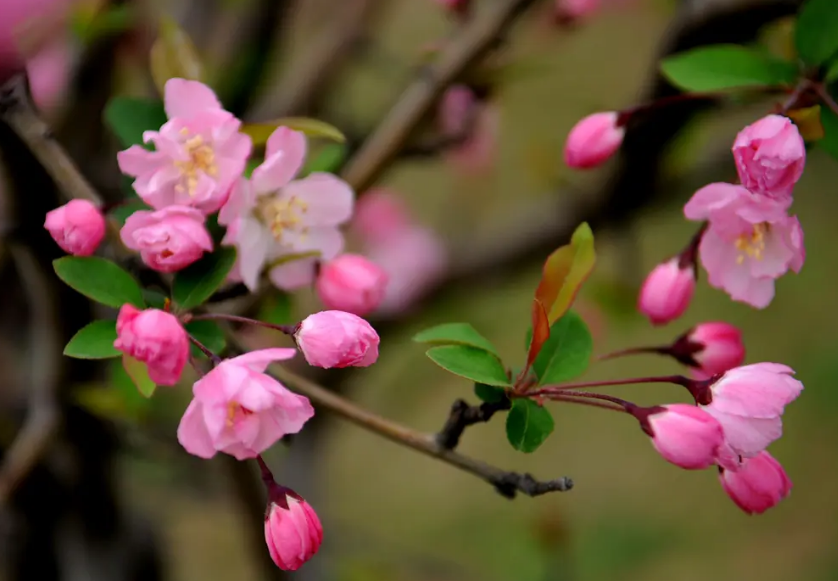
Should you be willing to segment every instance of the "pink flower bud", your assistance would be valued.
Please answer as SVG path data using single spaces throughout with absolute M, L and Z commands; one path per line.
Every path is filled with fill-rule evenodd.
M 271 558 L 281 570 L 295 571 L 317 553 L 323 539 L 323 531 L 319 518 L 311 506 L 301 497 L 289 489 L 278 486 L 276 491 L 272 491 L 270 502 L 265 518 L 265 534 L 266 542 Z
M 198 260 L 205 251 L 211 251 L 213 247 L 212 240 L 204 225 L 204 215 L 197 209 L 184 206 L 169 206 L 157 211 L 137 211 L 127 219 L 120 233 L 122 241 L 128 248 L 140 252 L 143 260 L 150 268 L 162 272 L 174 272 L 180 270 Z
M 297 345 L 310 365 L 325 368 L 340 368 L 352 366 L 365 367 L 372 365 L 378 358 L 379 336 L 366 320 L 352 314 L 335 310 L 314 313 L 301 322 L 295 334 Z
M 703 469 L 714 464 L 719 448 L 724 444 L 724 433 L 721 424 L 705 411 L 695 406 L 684 404 L 672 404 L 650 408 L 638 408 L 632 412 L 639 419 L 644 430 L 651 438 L 653 446 L 667 461 L 686 469 Z
M 601 0 L 555 0 L 555 13 L 560 22 L 573 21 L 590 16 L 598 12 L 600 8 Z
M 354 254 L 343 254 L 322 266 L 316 284 L 316 288 L 319 298 L 327 308 L 340 310 L 362 316 L 376 309 L 383 299 L 388 279 L 386 272 L 380 267 L 363 256 Z
M 364 243 L 383 243 L 412 226 L 411 216 L 405 204 L 395 193 L 382 189 L 375 189 L 367 192 L 357 200 L 351 226 L 363 239 Z
M 66 204 L 47 213 L 44 226 L 56 242 L 64 251 L 77 256 L 88 256 L 93 254 L 98 247 L 104 237 L 106 228 L 105 219 L 100 210 L 92 202 L 85 200 L 72 200 Z
M 749 514 L 760 514 L 776 505 L 790 494 L 792 483 L 780 463 L 767 452 L 762 450 L 757 456 L 745 460 L 741 468 L 736 471 L 720 469 L 719 477 L 723 489 L 734 502 L 744 511 Z
M 752 192 L 766 196 L 780 202 L 786 206 L 790 205 L 793 186 L 800 178 L 804 168 L 806 155 L 805 144 L 796 126 L 788 118 L 778 115 L 768 115 L 743 129 L 737 136 L 732 149 L 738 172 L 742 185 Z
M 174 315 L 157 309 L 148 309 L 141 311 L 129 304 L 124 304 L 120 310 L 116 324 L 117 338 L 114 344 L 115 348 L 132 357 L 147 364 L 149 376 L 157 385 L 172 386 L 178 382 L 189 354 L 189 342 L 186 332 Z
M 803 390 L 803 384 L 792 376 L 795 372 L 785 365 L 765 362 L 735 368 L 725 372 L 721 378 L 709 385 L 705 384 L 703 392 L 693 394 L 704 410 L 717 419 L 724 429 L 727 442 L 735 454 L 745 457 L 754 457 L 782 435 L 782 416 L 785 406 L 796 399 Z
M 24 61 L 39 50 L 43 45 L 56 37 L 58 29 L 66 24 L 70 0 L 1 0 L 0 5 L 0 82 L 4 82 L 10 75 L 24 69 Z
M 699 324 L 679 339 L 673 347 L 673 354 L 680 360 L 696 368 L 708 377 L 725 372 L 742 364 L 745 356 L 745 350 L 742 340 L 741 332 L 735 326 L 722 322 L 709 322 Z
M 570 167 L 578 169 L 588 169 L 602 164 L 618 150 L 624 138 L 625 128 L 616 126 L 619 116 L 617 112 L 600 112 L 588 116 L 579 121 L 571 130 L 565 143 L 564 154 L 566 164 Z
M 681 316 L 687 310 L 695 289 L 695 275 L 693 265 L 681 266 L 678 256 L 655 267 L 645 280 L 640 292 L 638 302 L 638 310 L 650 319 L 653 325 L 665 324 Z

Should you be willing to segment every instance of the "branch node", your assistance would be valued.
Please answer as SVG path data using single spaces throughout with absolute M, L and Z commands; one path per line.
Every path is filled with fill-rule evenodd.
M 569 477 L 564 477 L 554 480 L 542 482 L 537 480 L 529 473 L 521 474 L 514 472 L 507 472 L 492 482 L 498 493 L 507 498 L 514 499 L 519 492 L 531 497 L 539 496 L 551 492 L 563 492 L 571 490 L 573 486 L 573 482 Z
M 498 402 L 486 402 L 476 406 L 470 406 L 466 401 L 459 399 L 453 403 L 447 420 L 441 431 L 436 435 L 436 443 L 445 450 L 452 450 L 456 448 L 463 433 L 467 427 L 479 423 L 487 423 L 496 412 L 510 409 L 511 403 L 507 397 Z

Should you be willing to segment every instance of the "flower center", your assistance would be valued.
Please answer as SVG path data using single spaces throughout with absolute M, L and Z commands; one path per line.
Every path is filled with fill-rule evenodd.
M 769 231 L 769 223 L 761 223 L 753 226 L 752 233 L 740 235 L 735 242 L 735 246 L 740 253 L 737 259 L 737 264 L 742 264 L 746 257 L 758 260 L 762 260 L 766 245 L 765 238 Z
M 269 228 L 276 241 L 281 243 L 283 234 L 286 230 L 301 232 L 304 236 L 308 229 L 303 220 L 303 216 L 308 210 L 308 204 L 296 197 L 284 198 L 273 196 L 260 198 L 257 202 L 257 215 Z
M 185 138 L 183 145 L 189 158 L 185 161 L 177 160 L 173 163 L 182 172 L 182 182 L 174 187 L 178 193 L 186 192 L 193 197 L 198 184 L 199 172 L 203 172 L 211 177 L 215 177 L 219 171 L 215 161 L 214 151 L 210 145 L 205 142 L 203 136 L 199 135 L 189 136 L 190 130 L 184 127 L 179 131 Z
M 230 401 L 227 406 L 227 417 L 226 424 L 228 428 L 233 428 L 237 420 L 253 414 L 251 410 L 245 408 L 236 402 Z

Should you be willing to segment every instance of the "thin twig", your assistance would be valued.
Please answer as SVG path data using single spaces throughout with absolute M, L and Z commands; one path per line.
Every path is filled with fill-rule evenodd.
M 483 16 L 476 16 L 441 53 L 437 62 L 433 65 L 421 70 L 416 79 L 409 85 L 383 120 L 350 160 L 342 173 L 342 177 L 357 191 L 363 191 L 372 184 L 380 173 L 396 155 L 425 115 L 431 109 L 442 92 L 473 64 L 477 62 L 496 46 L 513 22 L 533 4 L 535 0 L 503 0 L 498 2 Z
M 834 113 L 838 116 L 838 104 L 828 92 L 823 84 L 815 84 L 816 91 L 822 100 L 832 111 Z
M 511 401 L 507 398 L 503 398 L 500 402 L 485 402 L 476 406 L 471 406 L 462 399 L 456 400 L 452 405 L 449 416 L 443 428 L 436 437 L 437 444 L 448 450 L 452 450 L 456 448 L 463 433 L 467 427 L 475 424 L 488 422 L 497 412 L 510 409 Z
M 530 496 L 535 496 L 554 491 L 566 491 L 572 488 L 572 480 L 566 477 L 544 482 L 538 481 L 531 475 L 505 471 L 478 460 L 445 448 L 438 443 L 435 436 L 419 432 L 369 411 L 305 378 L 279 366 L 272 366 L 272 375 L 290 389 L 309 398 L 315 405 L 334 413 L 367 430 L 401 445 L 442 461 L 474 475 L 491 484 L 502 495 L 510 499 L 515 497 L 518 492 Z M 228 342 L 237 352 L 246 352 L 246 349 L 235 335 L 228 333 Z
M 15 489 L 45 453 L 58 427 L 59 419 L 58 404 L 56 400 L 60 377 L 61 359 L 55 355 L 61 352 L 61 343 L 56 330 L 58 324 L 55 299 L 49 291 L 50 286 L 31 251 L 27 247 L 9 242 L 8 248 L 29 301 L 32 319 L 29 327 L 31 331 L 29 350 L 32 361 L 32 375 L 27 416 L 24 424 L 7 451 L 0 472 L 0 507 L 4 506 Z

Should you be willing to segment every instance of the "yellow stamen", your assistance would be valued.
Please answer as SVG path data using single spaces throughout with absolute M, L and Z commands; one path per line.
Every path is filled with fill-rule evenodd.
M 263 197 L 257 203 L 257 214 L 269 227 L 273 236 L 277 242 L 281 242 L 284 231 L 294 231 L 300 233 L 303 239 L 309 230 L 304 224 L 301 216 L 308 211 L 308 204 L 293 196 L 289 198 Z
M 735 243 L 736 248 L 741 252 L 737 258 L 737 264 L 743 264 L 746 257 L 755 259 L 756 261 L 762 260 L 766 246 L 766 242 L 765 238 L 769 231 L 769 223 L 761 223 L 753 226 L 753 229 L 750 235 L 744 234 L 738 237 Z
M 174 186 L 177 193 L 187 192 L 192 197 L 195 193 L 199 180 L 199 171 L 211 177 L 217 176 L 218 171 L 213 148 L 205 142 L 203 136 L 199 135 L 188 137 L 190 132 L 187 128 L 181 128 L 180 133 L 186 138 L 183 144 L 189 159 L 185 161 L 177 160 L 173 163 L 182 172 L 181 183 Z

